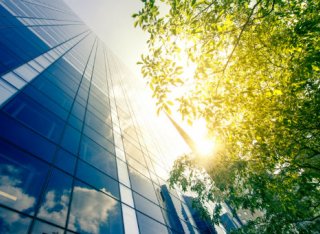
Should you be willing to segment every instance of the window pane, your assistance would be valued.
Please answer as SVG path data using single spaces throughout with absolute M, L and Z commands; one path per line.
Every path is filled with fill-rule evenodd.
M 152 217 L 160 222 L 165 223 L 164 221 L 160 207 L 151 202 L 134 192 L 133 191 L 133 195 L 135 203 L 135 208 L 148 215 Z
M 102 147 L 87 137 L 84 136 L 81 144 L 80 157 L 84 160 L 101 170 L 105 172 L 109 175 L 117 179 L 116 162 L 115 157 Z
M 76 158 L 71 154 L 61 149 L 57 152 L 56 161 L 55 159 L 55 164 L 61 169 L 67 172 L 68 172 L 73 175 L 76 161 Z
M 119 192 L 119 183 L 115 180 L 107 176 L 91 166 L 79 160 L 78 165 L 77 173 L 76 174 L 78 178 L 87 183 L 88 183 L 94 187 L 110 195 L 112 195 L 118 198 L 120 197 Z
M 157 230 L 157 234 L 161 234 L 160 233 L 164 234 L 168 234 L 168 230 L 167 230 L 166 226 L 163 225 L 155 221 L 144 215 L 139 212 L 137 212 L 138 221 L 141 233 L 154 233 L 154 230 Z
M 11 146 L 0 141 L 0 173 L 1 177 L 0 184 L 0 189 L 1 193 L 0 198 L 0 203 L 4 204 L 15 209 L 31 214 L 34 214 L 34 208 L 36 204 L 46 177 L 48 169 L 48 166 L 40 161 L 24 153 L 19 151 Z
M 33 229 L 31 233 L 36 234 L 63 234 L 64 232 L 64 230 L 60 228 L 44 223 L 45 222 L 36 221 L 33 227 Z
M 15 120 L 9 117 L 5 114 L 0 112 L 0 136 L 30 152 L 43 159 L 51 162 L 55 151 L 55 146 L 44 138 L 23 126 Z
M 54 170 L 51 175 L 49 181 L 44 197 L 44 199 L 41 204 L 40 209 L 39 207 L 38 217 L 49 221 L 61 226 L 65 225 L 67 214 L 68 209 L 72 183 L 72 178 L 63 173 L 58 170 Z
M 78 152 L 78 149 L 81 133 L 69 125 L 67 125 L 65 130 L 64 133 L 61 145 L 66 149 L 71 152 L 75 154 L 79 153 Z
M 15 98 L 4 108 L 6 112 L 10 113 L 14 117 L 33 129 L 47 137 L 57 142 L 62 132 L 63 122 L 43 108 L 37 104 L 36 104 L 24 95 L 20 95 Z
M 73 196 L 69 221 L 68 228 L 69 229 L 82 233 L 104 233 L 106 234 L 123 233 L 123 227 L 120 203 L 111 197 L 79 182 L 76 182 L 73 192 Z
M 149 199 L 156 203 L 158 203 L 156 195 L 151 181 L 135 170 L 130 167 L 129 166 L 130 177 L 132 186 L 130 187 L 134 190 L 142 194 Z
M 31 219 L 25 216 L 15 212 L 8 210 L 4 208 L 0 207 L 0 233 L 3 234 L 13 234 L 11 233 L 19 234 L 23 234 L 27 233 L 29 226 L 31 222 Z

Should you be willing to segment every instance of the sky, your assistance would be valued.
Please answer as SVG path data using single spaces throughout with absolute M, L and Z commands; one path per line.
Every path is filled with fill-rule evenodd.
M 140 69 L 136 64 L 139 59 L 141 54 L 147 51 L 147 44 L 146 46 L 147 35 L 139 28 L 134 28 L 133 24 L 135 19 L 131 18 L 132 14 L 137 12 L 143 7 L 143 3 L 139 0 L 64 0 L 71 8 L 106 44 L 129 68 L 137 77 L 141 77 L 140 73 Z

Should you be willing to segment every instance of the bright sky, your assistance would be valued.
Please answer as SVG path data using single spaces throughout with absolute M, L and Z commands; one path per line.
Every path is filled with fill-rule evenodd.
M 140 59 L 140 55 L 146 51 L 147 49 L 146 43 L 147 37 L 141 29 L 133 27 L 134 20 L 131 16 L 132 14 L 137 12 L 143 7 L 143 3 L 139 0 L 64 0 L 82 19 L 106 44 L 139 78 L 140 74 L 140 69 L 135 63 Z

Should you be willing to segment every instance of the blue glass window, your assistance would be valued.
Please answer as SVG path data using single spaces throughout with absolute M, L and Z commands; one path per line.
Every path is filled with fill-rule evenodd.
M 73 175 L 76 161 L 76 157 L 75 157 L 71 154 L 66 151 L 59 149 L 56 156 L 55 164 L 61 169 Z
M 34 234 L 63 234 L 64 232 L 64 230 L 62 229 L 48 224 L 37 220 L 34 225 L 31 233 Z
M 156 195 L 151 181 L 135 170 L 130 167 L 129 168 L 130 176 L 132 187 L 132 189 L 142 194 L 149 199 L 156 203 L 158 203 Z
M 61 226 L 65 226 L 68 209 L 71 190 L 72 182 L 72 178 L 64 173 L 58 170 L 54 170 L 51 175 L 40 207 L 38 213 L 38 217 L 54 223 Z
M 0 44 L 0 63 L 4 65 L 5 66 L 1 71 L 0 69 L 0 73 L 6 73 L 4 72 L 10 70 L 15 67 L 16 67 L 24 62 L 19 58 L 20 57 L 14 55 L 13 53 L 8 50 L 6 46 L 4 46 L 1 42 Z
M 20 214 L 6 209 L 1 207 L 0 208 L 0 233 L 3 234 L 13 234 L 11 233 L 20 234 L 26 234 L 30 225 L 31 221 L 31 219 L 26 216 Z
M 66 149 L 75 154 L 77 154 L 78 150 L 79 143 L 80 141 L 81 133 L 72 127 L 68 125 L 67 125 L 65 130 L 64 133 L 61 145 Z
M 69 124 L 78 130 L 81 131 L 82 129 L 83 122 L 78 118 L 73 115 L 70 115 L 68 121 Z
M 160 207 L 154 204 L 141 196 L 134 192 L 133 193 L 133 197 L 135 202 L 135 206 L 137 210 L 139 210 L 144 213 L 152 217 L 160 222 L 165 223 L 164 221 Z
M 105 125 L 101 125 L 99 129 L 100 134 L 92 129 L 92 128 L 87 125 L 85 125 L 83 133 L 88 136 L 93 140 L 113 154 L 115 154 L 115 147 L 114 145 L 110 140 L 114 141 L 113 140 L 113 135 L 111 129 Z M 109 139 L 106 139 L 107 138 Z
M 21 95 L 16 96 L 12 101 L 7 104 L 4 110 L 9 113 L 14 117 L 33 129 L 42 134 L 48 138 L 58 142 L 60 136 L 62 132 L 63 127 L 63 123 L 60 119 L 49 112 L 29 99 L 29 98 L 24 95 L 20 94 Z
M 111 197 L 79 182 L 76 182 L 73 191 L 73 197 L 71 207 L 68 229 L 78 232 L 83 233 L 103 233 L 110 234 L 119 233 L 124 233 L 123 226 L 120 203 Z
M 68 116 L 68 112 L 55 102 L 47 97 L 47 96 L 40 92 L 35 88 L 30 85 L 27 85 L 23 90 L 24 94 L 25 93 L 36 102 L 40 104 L 48 110 L 61 118 L 61 119 L 66 120 L 67 116 Z
M 37 88 L 50 97 L 51 97 L 51 99 L 56 101 L 56 103 L 57 103 L 64 108 L 69 111 L 69 110 L 71 107 L 73 98 L 67 94 L 64 90 L 58 87 L 46 79 L 44 78 L 42 74 L 40 74 L 39 77 L 38 77 L 32 81 L 32 85 Z
M 81 120 L 83 120 L 83 119 L 85 112 L 85 107 L 78 102 L 74 102 L 74 105 L 73 105 L 71 113 L 77 117 Z
M 52 161 L 53 155 L 55 151 L 55 146 L 44 138 L 28 129 L 24 127 L 17 121 L 11 118 L 0 112 L 0 137 L 8 140 L 28 151 L 43 159 L 47 161 Z
M 120 194 L 119 193 L 119 183 L 113 179 L 105 175 L 96 169 L 89 165 L 79 160 L 78 165 L 76 176 L 83 181 L 104 192 L 108 194 L 110 194 L 118 198 L 119 198 Z
M 168 234 L 168 229 L 163 225 L 155 221 L 144 215 L 139 212 L 137 212 L 137 216 L 140 230 L 141 233 L 154 233 L 155 230 L 157 230 L 156 233 L 159 234 Z
M 83 139 L 81 143 L 80 157 L 87 162 L 91 164 L 101 170 L 105 172 L 109 175 L 117 179 L 116 161 L 115 157 L 102 147 L 90 139 L 90 138 L 83 136 Z
M 2 193 L 0 197 L 0 203 L 26 213 L 33 214 L 34 212 L 34 208 L 36 204 L 46 177 L 48 170 L 48 166 L 44 163 L 16 149 L 11 146 L 0 141 L 0 172 L 1 176 L 0 185 L 0 189 Z

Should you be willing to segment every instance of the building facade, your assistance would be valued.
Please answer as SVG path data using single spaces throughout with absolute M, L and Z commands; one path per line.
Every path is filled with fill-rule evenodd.
M 126 91 L 126 84 L 132 79 L 121 62 L 104 44 L 68 7 L 62 0 L 2 0 L 0 4 L 0 191 L 0 233 L 171 233 L 195 233 L 199 232 L 190 212 L 182 198 L 175 192 L 167 189 L 164 175 L 168 172 L 165 162 L 165 156 L 157 144 L 151 145 L 134 118 L 136 114 Z M 170 197 L 170 205 L 164 197 Z

